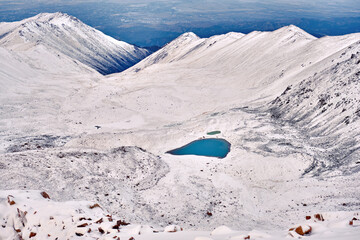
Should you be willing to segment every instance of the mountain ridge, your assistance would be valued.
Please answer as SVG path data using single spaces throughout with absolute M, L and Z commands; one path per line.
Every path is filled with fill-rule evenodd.
M 236 34 L 226 34 L 203 39 L 196 38 L 186 41 L 178 41 L 186 39 L 181 36 L 168 44 L 163 48 L 143 60 L 133 67 L 125 71 L 124 75 L 138 76 L 140 82 L 145 82 L 141 76 L 141 71 L 145 75 L 155 71 L 174 71 L 181 68 L 184 74 L 183 82 L 186 82 L 186 74 L 193 75 L 201 72 L 220 76 L 214 80 L 214 84 L 223 85 L 229 84 L 235 89 L 259 89 L 258 95 L 265 97 L 270 100 L 268 90 L 264 90 L 264 85 L 280 94 L 290 82 L 298 82 L 317 71 L 313 66 L 321 67 L 321 62 L 330 56 L 354 43 L 360 38 L 360 34 L 356 33 L 343 36 L 316 38 L 306 33 L 298 27 L 288 26 L 272 32 L 261 32 L 255 31 L 245 35 L 240 33 Z M 202 78 L 200 74 L 198 78 Z
M 33 17 L 14 23 L 4 23 L 1 31 L 0 28 L 0 45 L 9 49 L 22 51 L 24 48 L 24 43 L 29 48 L 39 45 L 43 45 L 60 53 L 76 60 L 94 69 L 102 74 L 109 74 L 122 71 L 133 65 L 151 53 L 150 51 L 116 40 L 85 24 L 78 19 L 67 14 L 58 12 L 56 13 L 42 13 Z

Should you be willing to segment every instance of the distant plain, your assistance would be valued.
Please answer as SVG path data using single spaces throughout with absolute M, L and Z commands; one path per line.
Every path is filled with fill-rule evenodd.
M 183 33 L 191 31 L 202 37 L 207 37 L 232 31 L 246 33 L 256 30 L 261 31 L 272 31 L 286 25 L 293 24 L 303 29 L 314 36 L 319 37 L 326 35 L 342 35 L 356 32 L 360 32 L 360 3 L 356 0 L 329 1 L 321 0 L 317 1 L 303 0 L 294 1 L 286 0 L 257 0 L 253 1 L 245 0 L 226 0 L 222 1 L 208 0 L 183 1 L 175 0 L 166 1 L 162 0 L 105 0 L 101 1 L 83 0 L 70 1 L 66 0 L 17 0 L 13 1 L 5 0 L 0 0 L 0 22 L 6 21 L 8 22 L 20 20 L 30 17 L 42 12 L 55 12 L 59 11 L 67 13 L 78 18 L 87 24 L 98 29 L 106 34 L 123 41 L 140 46 L 162 46 Z

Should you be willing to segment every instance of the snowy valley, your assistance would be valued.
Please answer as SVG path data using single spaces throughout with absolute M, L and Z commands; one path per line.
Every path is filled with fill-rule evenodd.
M 264 239 L 306 238 L 311 239 L 358 239 L 360 232 L 360 85 L 360 33 L 346 35 L 317 38 L 292 25 L 271 32 L 231 33 L 201 39 L 193 33 L 185 33 L 154 53 L 111 38 L 66 14 L 40 14 L 16 23 L 0 23 L 0 239 L 180 239 L 185 240 Z M 190 155 L 178 156 L 166 154 L 168 150 L 180 147 L 194 140 L 209 137 L 225 139 L 231 143 L 230 153 L 223 159 Z M 207 135 L 212 131 L 219 131 L 218 136 Z M 310 227 L 312 232 L 304 234 Z

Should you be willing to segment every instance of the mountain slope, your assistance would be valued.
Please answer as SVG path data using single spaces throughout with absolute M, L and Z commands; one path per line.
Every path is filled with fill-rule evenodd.
M 273 118 L 279 120 L 284 120 L 302 130 L 309 138 L 313 139 L 313 146 L 320 147 L 326 149 L 322 157 L 314 163 L 311 170 L 315 169 L 317 173 L 330 170 L 334 174 L 337 172 L 344 172 L 348 173 L 360 171 L 358 160 L 360 156 L 360 123 L 360 52 L 360 40 L 332 56 L 332 65 L 308 78 L 307 78 L 296 84 L 288 86 L 285 91 L 268 105 Z M 337 58 L 337 62 L 333 61 Z
M 273 32 L 253 32 L 247 35 L 240 33 L 231 32 L 226 34 L 215 36 L 206 39 L 201 39 L 193 33 L 185 33 L 180 36 L 168 44 L 163 48 L 150 56 L 137 65 L 137 68 L 143 68 L 155 64 L 169 63 L 182 60 L 186 61 L 192 58 L 192 62 L 196 59 L 205 63 L 212 64 L 208 61 L 201 61 L 207 58 L 217 61 L 222 57 L 227 60 L 218 67 L 228 64 L 231 61 L 237 63 L 233 57 L 237 56 L 244 58 L 244 56 L 240 56 L 241 52 L 236 52 L 237 48 L 241 48 L 250 52 L 256 53 L 263 48 L 268 50 L 289 43 L 298 45 L 316 38 L 312 36 L 295 26 L 291 25 Z M 227 54 L 228 59 L 225 58 L 224 54 Z M 245 49 L 250 47 L 253 49 Z M 265 51 L 261 53 L 267 53 Z
M 122 102 L 132 106 L 131 110 L 145 117 L 145 122 L 152 121 L 160 123 L 154 119 L 159 118 L 164 121 L 171 119 L 175 122 L 184 120 L 209 111 L 221 110 L 227 107 L 258 103 L 266 103 L 282 93 L 288 85 L 295 84 L 332 65 L 331 56 L 359 40 L 360 34 L 352 34 L 344 36 L 316 38 L 293 26 L 288 26 L 272 32 L 253 32 L 246 35 L 240 34 L 232 34 L 217 36 L 207 39 L 200 39 L 193 33 L 184 34 L 166 46 L 123 73 L 110 76 L 106 81 L 117 86 L 121 80 L 122 91 L 121 95 L 111 94 L 106 98 L 112 102 Z M 163 114 L 155 114 L 149 118 L 148 114 L 159 113 Z
M 187 57 L 193 54 L 198 54 L 205 51 L 210 47 L 214 51 L 221 47 L 225 44 L 229 44 L 238 39 L 245 35 L 244 34 L 231 32 L 227 34 L 215 36 L 211 37 L 207 39 L 203 39 L 199 38 L 195 33 L 190 32 L 183 34 L 150 56 L 140 63 L 136 65 L 136 71 L 140 70 L 154 64 L 163 64 L 178 61 Z M 215 44 L 218 42 L 223 42 L 220 44 Z
M 151 53 L 147 50 L 114 39 L 105 35 L 99 31 L 86 25 L 76 18 L 62 13 L 43 13 L 33 17 L 19 22 L 11 23 L 2 23 L 0 26 L 0 46 L 16 51 L 24 51 L 39 45 L 43 46 L 80 62 L 94 69 L 102 74 L 108 74 L 116 72 L 120 72 L 132 66 Z

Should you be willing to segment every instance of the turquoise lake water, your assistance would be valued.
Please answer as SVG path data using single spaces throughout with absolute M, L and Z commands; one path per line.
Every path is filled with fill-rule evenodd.
M 210 157 L 225 158 L 230 151 L 230 148 L 231 144 L 227 141 L 225 139 L 213 138 L 206 138 L 208 139 L 203 139 L 194 141 L 184 146 L 167 152 L 173 155 L 192 155 L 205 156 Z

